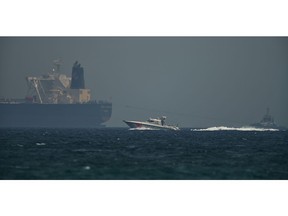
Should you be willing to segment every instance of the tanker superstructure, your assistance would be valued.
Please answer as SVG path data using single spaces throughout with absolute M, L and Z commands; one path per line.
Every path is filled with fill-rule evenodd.
M 76 61 L 72 68 L 72 78 L 60 73 L 61 60 L 55 60 L 53 70 L 49 73 L 38 77 L 30 76 L 26 78 L 28 89 L 26 98 L 21 100 L 14 99 L 1 99 L 0 104 L 0 127 L 75 127 L 104 127 L 103 123 L 108 121 L 110 119 L 112 112 L 112 103 L 107 101 L 101 101 L 91 100 L 90 89 L 85 88 L 84 71 L 83 67 Z

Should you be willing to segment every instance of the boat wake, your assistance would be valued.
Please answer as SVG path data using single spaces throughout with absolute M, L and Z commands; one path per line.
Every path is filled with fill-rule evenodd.
M 220 126 L 216 127 L 211 127 L 204 129 L 191 129 L 191 131 L 280 131 L 277 129 L 267 128 L 263 128 L 247 127 L 229 127 L 223 126 Z
M 128 130 L 134 131 L 134 130 L 138 131 L 149 130 L 158 130 L 160 129 L 156 129 L 141 127 L 137 128 L 129 128 Z

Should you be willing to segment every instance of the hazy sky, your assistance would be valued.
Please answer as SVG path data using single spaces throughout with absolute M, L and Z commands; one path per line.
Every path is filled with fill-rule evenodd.
M 63 62 L 61 69 L 66 75 L 71 75 L 73 63 L 78 60 L 84 68 L 86 87 L 91 89 L 92 99 L 111 99 L 113 104 L 113 112 L 111 120 L 105 125 L 110 126 L 127 126 L 121 120 L 145 120 L 150 117 L 167 116 L 167 123 L 178 124 L 183 127 L 234 126 L 246 125 L 260 121 L 268 106 L 277 124 L 288 127 L 288 38 L 250 37 L 126 37 L 49 37 L 7 38 L 1 37 L 0 42 L 0 97 L 21 98 L 25 97 L 27 89 L 25 77 L 30 75 L 42 75 L 52 69 L 52 61 L 60 57 Z

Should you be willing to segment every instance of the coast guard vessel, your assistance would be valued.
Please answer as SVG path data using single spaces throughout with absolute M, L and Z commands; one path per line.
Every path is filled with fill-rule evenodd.
M 267 108 L 266 113 L 263 117 L 261 121 L 257 123 L 256 123 L 249 125 L 257 128 L 271 129 L 286 130 L 286 128 L 282 126 L 277 125 L 274 121 L 274 118 L 271 116 L 269 112 L 270 112 L 269 108 Z
M 72 77 L 70 77 L 60 73 L 60 65 L 62 64 L 60 60 L 55 60 L 53 69 L 51 72 L 38 77 L 34 76 L 26 77 L 28 89 L 25 99 L 0 99 L 0 127 L 85 127 L 104 127 L 102 123 L 106 122 L 110 119 L 112 112 L 112 103 L 107 101 L 101 101 L 91 100 L 90 89 L 85 88 L 84 75 L 84 68 L 76 61 L 72 68 Z
M 122 120 L 131 128 L 145 129 L 168 130 L 181 130 L 176 126 L 166 125 L 165 121 L 166 117 L 167 116 L 163 116 L 160 118 L 150 118 L 146 121 L 142 122 L 143 121 L 130 121 Z

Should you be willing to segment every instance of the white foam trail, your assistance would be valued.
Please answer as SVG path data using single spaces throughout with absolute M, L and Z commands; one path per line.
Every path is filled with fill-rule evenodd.
M 267 128 L 263 128 L 247 127 L 238 127 L 240 128 L 234 127 L 219 126 L 217 127 L 211 127 L 204 129 L 191 129 L 191 131 L 280 131 L 277 129 Z

